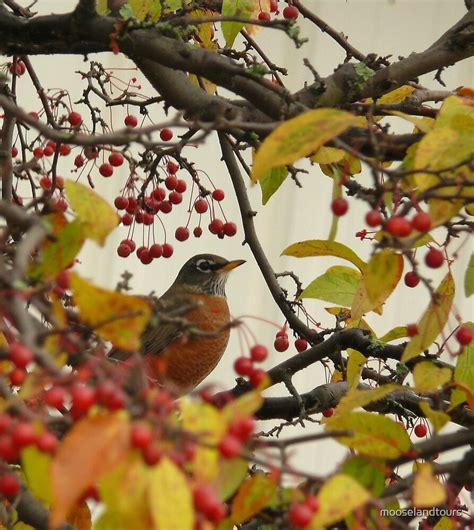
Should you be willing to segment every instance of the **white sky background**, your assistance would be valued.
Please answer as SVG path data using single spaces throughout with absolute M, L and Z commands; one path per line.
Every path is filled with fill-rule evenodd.
M 118 242 L 126 236 L 127 229 L 121 226 L 111 235 L 105 249 L 89 243 L 80 256 L 82 274 L 102 286 L 114 288 L 125 268 L 133 273 L 133 292 L 138 294 L 161 293 L 169 286 L 183 262 L 196 253 L 211 252 L 230 258 L 244 258 L 249 262 L 231 274 L 227 290 L 233 316 L 250 315 L 283 324 L 283 320 L 265 285 L 248 248 L 241 246 L 242 233 L 237 206 L 225 168 L 221 162 L 217 141 L 210 139 L 195 149 L 186 149 L 184 154 L 210 175 L 215 185 L 224 189 L 228 195 L 222 204 L 229 219 L 235 221 L 240 228 L 237 237 L 220 240 L 205 231 L 198 241 L 192 237 L 184 243 L 174 242 L 174 230 L 188 219 L 184 207 L 163 218 L 176 252 L 170 260 L 160 259 L 145 267 L 134 255 L 125 260 L 117 257 L 115 250 Z M 414 51 L 423 51 L 466 12 L 462 0 L 309 0 L 305 3 L 332 26 L 348 35 L 350 43 L 366 54 L 372 52 L 382 55 L 405 56 Z M 305 285 L 332 265 L 343 264 L 340 260 L 328 258 L 309 258 L 298 260 L 279 256 L 284 247 L 299 240 L 327 238 L 331 221 L 329 206 L 332 181 L 321 173 L 318 167 L 313 167 L 308 175 L 299 176 L 304 189 L 298 189 L 289 178 L 266 206 L 262 208 L 259 187 L 248 190 L 252 204 L 258 212 L 256 223 L 261 242 L 276 272 L 293 269 Z M 306 57 L 322 76 L 329 75 L 344 58 L 344 52 L 327 36 L 301 19 L 301 35 L 310 39 L 299 51 L 281 31 L 263 30 L 256 37 L 272 61 L 289 69 L 287 87 L 295 91 L 313 79 L 301 60 Z M 401 285 L 385 306 L 384 315 L 369 317 L 368 321 L 380 336 L 393 327 L 417 321 L 428 302 L 427 293 L 420 284 L 415 290 Z M 68 88 L 73 101 L 79 99 L 83 86 L 74 71 L 89 69 L 81 56 L 31 57 L 43 86 Z M 337 240 L 350 246 L 364 259 L 369 258 L 371 242 L 361 242 L 354 237 L 355 232 L 365 227 L 364 218 L 367 206 L 350 201 L 350 211 L 340 220 Z M 331 443 L 320 443 L 315 451 L 301 448 L 292 461 L 296 467 L 320 474 L 329 471 L 345 451 Z M 242 353 L 239 345 L 238 332 L 234 330 L 227 352 L 219 366 L 207 380 L 218 382 L 222 388 L 230 388 L 234 382 L 233 360 Z M 252 319 L 245 319 L 254 334 L 272 353 L 264 365 L 267 369 L 297 352 L 291 347 L 285 354 L 271 351 L 276 328 Z M 452 270 L 459 285 L 455 304 L 466 321 L 473 318 L 472 306 L 466 302 L 462 293 L 462 280 L 472 246 L 465 245 Z M 474 85 L 474 62 L 466 60 L 442 74 L 448 88 Z M 112 200 L 126 181 L 126 169 L 120 168 L 110 180 L 100 177 L 97 170 L 93 172 L 96 188 Z M 299 374 L 294 381 L 299 391 L 306 391 L 326 381 L 322 365 L 315 365 Z M 41 0 L 34 6 L 41 14 L 67 12 L 76 3 L 71 0 Z M 26 75 L 19 82 L 20 100 L 27 110 L 39 110 Z M 307 306 L 313 316 L 325 326 L 332 327 L 334 321 L 323 309 L 329 303 L 308 301 Z M 100 60 L 105 66 L 126 67 L 131 64 L 123 57 L 109 54 L 89 55 L 89 60 Z M 430 74 L 420 80 L 426 87 L 441 88 Z M 429 274 L 437 284 L 447 271 L 443 268 Z M 155 105 L 150 113 L 156 123 L 164 116 Z M 113 126 L 121 128 L 124 114 L 118 110 Z M 68 178 L 74 154 L 69 156 L 63 175 Z M 286 395 L 285 389 L 281 386 L 271 391 L 275 395 Z M 411 130 L 396 120 L 399 133 Z M 146 81 L 142 79 L 144 93 L 153 94 Z M 136 74 L 116 71 L 123 80 Z M 286 433 L 293 437 L 299 430 L 291 427 Z M 309 423 L 305 433 L 320 428 Z M 455 249 L 462 243 L 454 240 L 449 249 Z M 76 108 L 85 116 L 86 108 Z M 456 320 L 450 318 L 451 330 Z

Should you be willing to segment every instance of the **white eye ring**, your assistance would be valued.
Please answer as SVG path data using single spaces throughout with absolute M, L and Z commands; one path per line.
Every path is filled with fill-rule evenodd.
M 196 262 L 196 268 L 201 272 L 207 273 L 211 273 L 211 267 L 213 263 L 212 261 L 205 259 L 201 259 Z

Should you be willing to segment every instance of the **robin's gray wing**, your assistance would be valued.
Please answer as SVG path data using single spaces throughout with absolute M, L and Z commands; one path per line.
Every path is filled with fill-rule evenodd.
M 141 347 L 140 352 L 145 355 L 150 354 L 156 355 L 163 351 L 167 346 L 182 335 L 186 325 L 186 314 L 191 310 L 196 308 L 196 303 L 192 302 L 191 297 L 184 294 L 176 295 L 175 291 L 167 291 L 161 298 L 152 300 L 152 315 L 141 337 Z M 117 360 L 127 360 L 132 353 L 117 349 L 113 349 L 109 352 L 108 357 Z

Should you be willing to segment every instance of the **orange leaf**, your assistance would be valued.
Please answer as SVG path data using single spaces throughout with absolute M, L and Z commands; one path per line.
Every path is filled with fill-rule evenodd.
M 56 527 L 67 519 L 74 507 L 88 487 L 92 486 L 105 474 L 112 470 L 121 463 L 130 450 L 129 441 L 129 424 L 126 418 L 121 414 L 110 414 L 105 416 L 86 417 L 74 425 L 64 438 L 53 460 L 51 467 L 52 495 L 53 500 L 50 521 L 52 529 Z
M 92 528 L 91 513 L 88 506 L 86 502 L 83 502 L 75 506 L 68 518 L 67 522 L 71 524 L 76 530 L 89 530 Z

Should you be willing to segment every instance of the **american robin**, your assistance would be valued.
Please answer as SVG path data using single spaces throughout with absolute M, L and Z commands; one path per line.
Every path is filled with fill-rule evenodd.
M 153 305 L 152 317 L 141 338 L 142 345 L 140 353 L 144 356 L 147 375 L 152 378 L 164 383 L 180 395 L 192 390 L 215 368 L 224 353 L 229 339 L 231 319 L 225 293 L 225 286 L 229 272 L 244 263 L 244 260 L 229 261 L 219 256 L 210 254 L 199 254 L 188 260 L 181 269 L 172 285 Z M 131 355 L 114 349 L 108 357 L 119 360 L 125 360 Z

